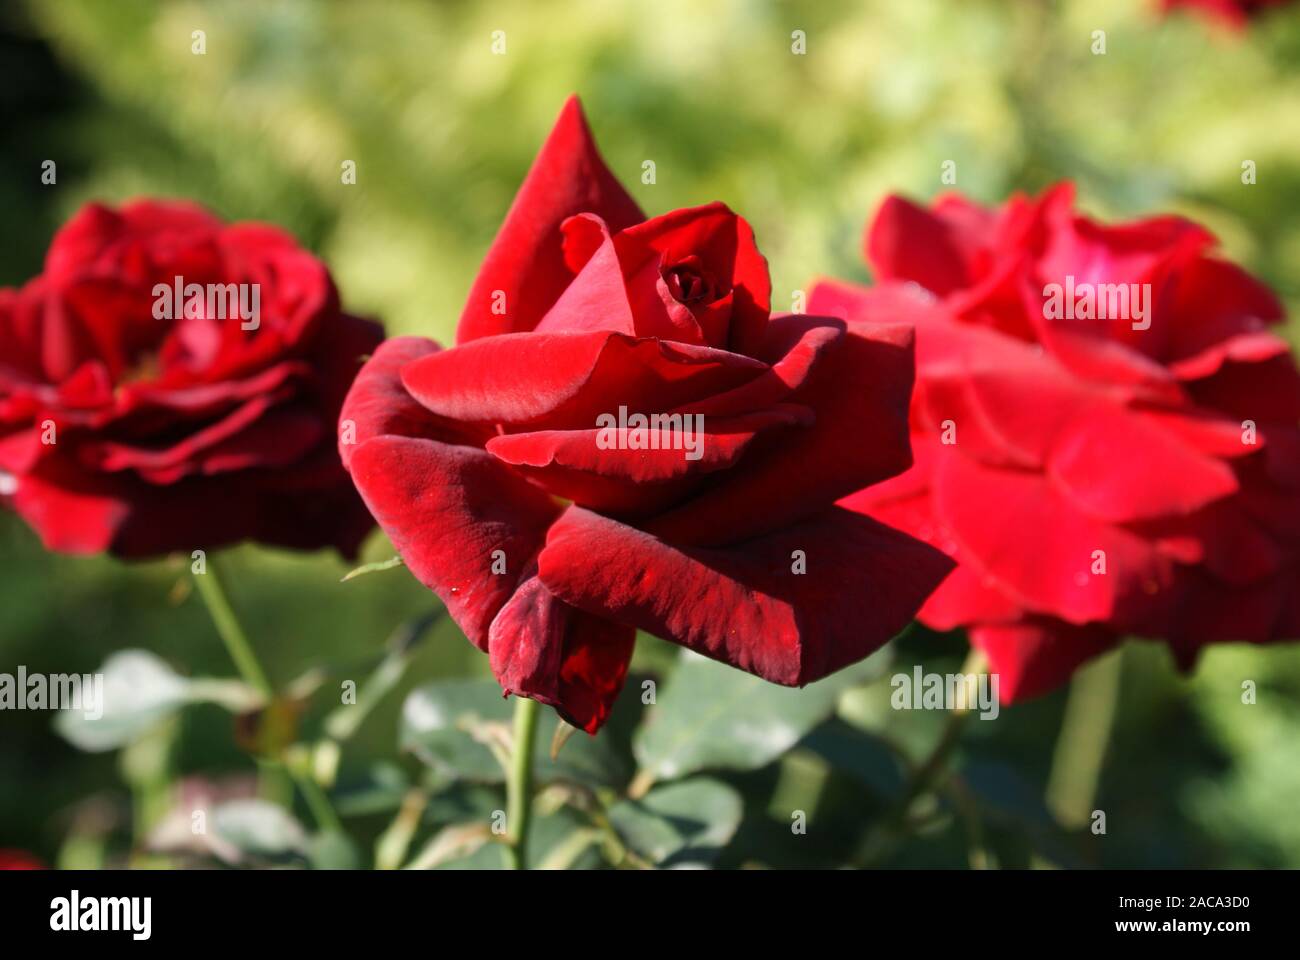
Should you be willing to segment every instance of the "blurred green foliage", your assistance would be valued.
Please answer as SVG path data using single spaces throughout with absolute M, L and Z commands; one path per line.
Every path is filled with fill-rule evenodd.
M 1191 16 L 1158 20 L 1151 4 L 1126 0 L 907 0 L 567 2 L 186 2 L 31 0 L 0 12 L 2 130 L 0 282 L 17 284 L 37 272 L 52 231 L 84 201 L 148 194 L 196 198 L 228 218 L 280 222 L 329 263 L 349 308 L 382 317 L 390 331 L 449 339 L 480 258 L 566 95 L 578 91 L 609 164 L 649 213 L 721 198 L 749 219 L 771 264 L 778 310 L 818 274 L 867 279 L 858 249 L 864 220 L 888 192 L 933 196 L 944 160 L 956 161 L 958 188 L 986 203 L 1072 177 L 1084 208 L 1108 218 L 1177 211 L 1211 225 L 1229 253 L 1268 280 L 1300 318 L 1300 11 L 1270 16 L 1250 33 L 1227 35 Z M 994 862 L 1171 866 L 1300 866 L 1300 827 L 1292 811 L 1300 779 L 1300 652 L 1295 647 L 1215 649 L 1186 680 L 1156 647 L 1127 650 L 1117 716 L 1096 803 L 1108 816 L 1106 837 L 1060 831 L 1042 803 L 1065 691 L 970 724 L 955 757 L 966 801 L 940 807 L 906 844 L 880 852 L 871 842 L 911 764 L 935 744 L 943 717 L 882 710 L 883 680 L 825 699 L 779 759 L 704 761 L 688 780 L 653 788 L 639 804 L 620 800 L 610 816 L 669 863 L 703 847 L 721 865 L 966 864 L 977 846 Z M 186 676 L 228 676 L 232 672 L 181 561 L 131 564 L 48 555 L 14 518 L 0 515 L 0 670 L 91 671 L 123 647 L 151 649 Z M 208 704 L 181 713 L 155 753 L 81 754 L 53 733 L 49 714 L 6 714 L 0 743 L 0 846 L 22 846 L 65 864 L 123 862 L 133 828 L 156 821 L 177 776 L 251 774 L 228 714 Z M 276 682 L 286 684 L 310 668 L 360 680 L 383 656 L 386 636 L 437 603 L 400 567 L 341 585 L 342 561 L 245 547 L 228 556 L 233 596 Z M 398 744 L 399 712 L 408 691 L 442 678 L 485 676 L 486 662 L 445 618 L 411 654 L 400 681 L 344 748 L 335 800 L 364 846 L 381 837 L 403 849 L 389 822 L 413 784 L 441 791 L 412 825 L 416 850 L 441 828 L 500 803 L 482 784 L 447 784 Z M 964 651 L 960 639 L 916 631 L 894 646 L 898 669 L 954 670 Z M 639 688 L 632 682 L 607 736 L 615 770 L 632 772 L 658 733 L 633 735 Z M 633 669 L 671 682 L 679 660 L 668 645 L 643 637 Z M 573 826 L 549 817 L 534 835 L 560 861 L 587 865 L 590 850 L 560 851 Z M 319 730 L 328 696 L 309 703 L 301 728 Z M 58 161 L 58 186 L 39 186 L 40 161 Z M 684 824 L 682 809 L 714 811 L 716 823 Z M 392 549 L 376 534 L 364 559 L 385 560 Z M 1258 184 L 1241 184 L 1242 161 L 1258 164 Z M 1241 703 L 1242 680 L 1258 683 L 1258 703 Z M 792 810 L 808 814 L 807 835 L 791 833 Z M 340 183 L 342 161 L 356 161 L 357 184 Z M 806 32 L 807 54 L 791 53 L 793 30 Z M 1106 31 L 1106 55 L 1093 55 L 1094 30 Z M 205 31 L 206 54 L 191 52 L 193 30 Z M 643 161 L 656 162 L 656 183 L 641 183 Z M 506 55 L 491 52 L 496 30 L 505 31 Z

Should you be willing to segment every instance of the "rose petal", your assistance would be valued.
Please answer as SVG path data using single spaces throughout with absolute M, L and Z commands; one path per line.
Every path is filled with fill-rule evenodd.
M 738 416 L 693 420 L 657 421 L 661 428 L 557 431 L 541 431 L 497 436 L 488 441 L 485 449 L 555 495 L 592 509 L 621 513 L 642 513 L 662 507 L 688 489 L 677 481 L 688 481 L 734 466 L 759 436 L 781 427 L 810 425 L 814 419 L 810 409 L 795 405 L 779 405 L 768 409 Z M 631 443 L 656 443 L 659 448 L 631 448 Z
M 881 205 L 864 238 L 864 256 L 881 280 L 909 280 L 917 283 L 938 296 L 942 296 L 968 283 L 971 279 L 960 250 L 947 225 L 931 212 L 899 196 L 890 196 Z
M 984 465 L 952 451 L 938 458 L 934 478 L 936 518 L 954 536 L 955 554 L 981 574 L 993 578 L 1007 596 L 1030 610 L 1054 615 L 1073 623 L 1124 620 L 1168 601 L 1173 569 L 1168 558 L 1152 543 L 1127 530 L 1089 516 L 1043 475 Z M 1093 572 L 1103 557 L 1106 573 Z
M 593 735 L 606 720 L 625 680 L 635 642 L 635 630 L 576 610 L 551 594 L 535 575 L 525 580 L 491 623 L 488 646 L 492 669 L 506 694 L 525 696 L 553 706 L 567 722 Z
M 1113 648 L 1120 641 L 1116 635 L 1099 626 L 1078 626 L 1044 618 L 1034 618 L 1020 623 L 983 625 L 971 629 L 971 644 L 985 653 L 989 660 L 989 672 L 998 677 L 999 702 L 1010 704 L 1039 696 L 1065 683 L 1079 666 Z
M 731 309 L 716 319 L 709 311 L 696 311 L 696 318 L 704 324 L 699 342 L 749 355 L 761 344 L 770 308 L 770 279 L 766 261 L 756 247 L 751 226 L 722 203 L 715 202 L 704 206 L 675 210 L 627 228 L 615 238 L 629 282 L 647 271 L 656 279 L 661 262 L 677 262 L 691 255 L 698 257 L 706 271 L 732 293 Z M 637 286 L 647 295 L 637 300 L 637 332 L 642 335 L 679 339 L 680 324 L 671 317 L 663 298 L 648 295 L 653 286 L 642 284 Z M 712 326 L 711 319 L 727 323 L 727 327 Z
M 573 264 L 582 261 L 575 269 L 576 276 L 537 324 L 533 332 L 611 331 L 633 336 L 637 335 L 635 320 L 628 298 L 623 270 L 613 239 L 605 222 L 593 214 L 582 214 L 565 220 L 563 227 L 566 258 Z
M 401 370 L 414 361 L 437 352 L 441 349 L 435 341 L 414 337 L 398 337 L 383 342 L 355 379 L 342 406 L 339 421 L 339 454 L 346 467 L 357 446 L 374 437 L 392 435 L 441 440 L 448 442 L 469 442 L 478 435 L 451 421 L 436 417 L 414 399 L 401 382 Z
M 111 472 L 130 470 L 152 483 L 169 484 L 193 474 L 211 474 L 252 467 L 284 467 L 298 461 L 315 447 L 325 434 L 326 428 L 317 412 L 300 403 L 283 408 L 286 395 L 273 393 L 254 398 L 214 423 L 196 430 L 178 442 L 157 449 L 137 444 L 92 441 L 81 445 L 81 454 L 99 470 Z
M 820 361 L 837 347 L 845 335 L 845 325 L 839 321 L 823 317 L 795 315 L 782 315 L 772 318 L 756 356 L 772 364 L 771 368 L 738 387 L 688 404 L 673 412 L 697 413 L 709 417 L 743 414 L 770 406 L 787 398 L 807 381 Z
M 627 405 L 630 412 L 658 412 L 727 390 L 749 381 L 768 369 L 761 361 L 711 348 L 634 338 L 605 331 L 595 332 L 510 334 L 484 338 L 417 360 L 403 368 L 402 379 L 410 393 L 428 409 L 441 416 L 460 421 L 538 428 L 579 429 L 595 426 L 597 416 Z
M 1223 461 L 1204 455 L 1138 412 L 1098 403 L 1079 414 L 1059 431 L 1049 458 L 1047 475 L 1075 504 L 1093 516 L 1119 523 L 1188 513 L 1237 491 L 1238 484 L 1231 468 Z
M 1292 357 L 1286 353 L 1267 360 L 1247 362 L 1226 361 L 1213 376 L 1189 384 L 1188 388 L 1197 403 L 1258 424 L 1270 420 L 1292 423 L 1300 418 L 1300 374 Z
M 130 506 L 118 481 L 106 477 L 86 475 L 60 458 L 49 458 L 34 470 L 16 478 L 16 487 L 11 500 L 14 509 L 40 537 L 47 550 L 77 554 L 92 554 L 109 550 L 130 512 Z
M 487 649 L 489 623 L 513 593 L 520 572 L 532 561 L 558 508 L 550 497 L 504 467 L 485 451 L 418 438 L 381 435 L 358 444 L 351 454 L 349 471 L 369 510 L 387 534 L 413 575 L 437 594 L 469 638 L 482 649 Z M 506 574 L 493 573 L 493 552 L 504 552 Z
M 487 336 L 533 329 L 569 283 L 572 276 L 565 267 L 560 226 L 570 216 L 587 212 L 601 216 L 614 231 L 642 221 L 645 216 L 606 166 L 597 149 L 577 97 L 568 99 L 553 129 L 533 163 L 475 279 L 457 329 L 457 344 Z M 493 313 L 498 291 L 504 294 L 505 313 Z
M 722 475 L 720 482 L 679 508 L 656 519 L 646 528 L 670 542 L 697 545 L 722 545 L 775 530 L 834 503 L 837 499 L 902 471 L 912 464 L 906 417 L 913 377 L 913 339 L 910 327 L 854 324 L 837 347 L 819 359 L 813 376 L 787 399 L 814 409 L 815 424 L 790 436 L 789 440 L 746 460 L 744 470 Z
M 951 532 L 935 516 L 932 494 L 926 480 L 935 454 L 927 452 L 932 445 L 923 441 L 917 445 L 918 463 L 903 475 L 873 486 L 840 501 L 842 507 L 862 513 L 948 553 L 959 564 L 928 598 L 918 615 L 919 619 L 932 629 L 944 631 L 983 622 L 1002 622 L 1020 619 L 1025 612 L 1024 607 L 1002 591 L 997 581 L 970 564 L 963 564 L 960 549 Z
M 592 614 L 634 626 L 785 686 L 806 684 L 871 654 L 908 623 L 927 594 L 951 568 L 951 562 L 939 552 L 870 519 L 837 508 L 728 550 L 675 547 L 639 530 L 579 508 L 570 508 L 551 530 L 538 561 L 541 580 L 561 599 Z M 796 550 L 805 554 L 807 573 L 795 573 Z

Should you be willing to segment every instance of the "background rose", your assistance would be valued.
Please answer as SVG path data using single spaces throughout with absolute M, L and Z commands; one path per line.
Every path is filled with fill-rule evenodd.
M 471 640 L 486 651 L 503 690 L 554 705 L 570 721 L 592 732 L 603 722 L 625 675 L 638 628 L 782 684 L 803 685 L 864 657 L 900 630 L 949 565 L 940 552 L 832 504 L 837 498 L 898 472 L 910 463 L 906 425 L 912 358 L 910 328 L 768 314 L 769 278 L 748 224 L 718 203 L 645 219 L 599 157 L 576 100 L 570 101 L 532 167 L 470 293 L 453 350 L 441 351 L 433 341 L 405 337 L 386 343 L 357 378 L 342 415 L 357 426 L 357 443 L 340 449 L 363 497 L 416 576 L 440 595 Z M 599 415 L 632 412 L 703 415 L 705 434 L 701 459 L 687 459 L 683 450 L 600 449 L 596 441 Z M 795 573 L 795 550 L 806 553 L 808 576 Z
M 1201 11 L 1221 21 L 1238 27 L 1244 26 L 1249 19 L 1273 9 L 1293 2 L 1293 0 L 1161 0 L 1161 8 L 1167 11 L 1183 9 Z
M 247 538 L 303 549 L 330 545 L 351 554 L 371 525 L 334 453 L 333 421 L 361 359 L 382 339 L 378 325 L 343 313 L 326 268 L 278 228 L 251 223 L 227 225 L 191 203 L 144 200 L 115 209 L 89 204 L 56 235 L 47 254 L 44 272 L 20 288 L 0 290 L 0 480 L 6 500 L 54 550 L 139 556 L 217 546 Z M 188 284 L 258 284 L 260 303 L 257 329 L 244 330 L 234 309 L 227 318 L 182 314 L 182 304 L 174 304 L 173 319 L 157 319 L 155 285 L 173 286 L 176 276 Z
M 1284 315 L 1271 291 L 1215 252 L 1211 233 L 1175 216 L 1106 226 L 1074 212 L 1072 186 L 1063 184 L 1034 199 L 1016 197 L 993 211 L 951 194 L 925 210 L 895 196 L 884 203 L 866 234 L 866 255 L 882 284 L 870 291 L 827 282 L 812 293 L 813 310 L 851 317 L 918 317 L 918 385 L 911 414 L 917 465 L 905 475 L 851 498 L 847 504 L 941 546 L 960 566 L 927 603 L 921 617 L 936 629 L 970 626 L 972 643 L 988 652 L 1007 699 L 1033 695 L 1062 682 L 1078 665 L 1130 633 L 1166 639 L 1185 668 L 1207 642 L 1237 640 L 1260 642 L 1300 636 L 1296 591 L 1300 535 L 1300 377 L 1285 342 L 1265 329 Z M 1049 320 L 1045 294 L 1052 283 L 1084 290 L 1089 284 L 1150 284 L 1149 316 Z
M 44 869 L 44 864 L 37 858 L 25 851 L 12 849 L 0 849 L 0 870 L 37 870 Z

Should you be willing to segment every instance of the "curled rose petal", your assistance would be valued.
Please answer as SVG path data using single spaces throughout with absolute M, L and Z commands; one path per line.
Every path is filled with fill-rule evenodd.
M 567 605 L 552 594 L 535 575 L 524 581 L 491 623 L 488 647 L 491 664 L 504 692 L 539 700 L 555 707 L 566 721 L 592 734 L 605 722 L 626 677 L 635 641 L 635 629 L 590 615 Z
M 547 527 L 558 511 L 553 501 L 540 490 L 510 472 L 484 450 L 410 437 L 383 435 L 360 443 L 351 456 L 350 472 L 369 509 L 417 578 L 436 593 L 473 643 L 486 650 L 490 623 L 515 590 L 514 577 L 492 573 L 493 553 L 500 550 L 508 571 L 527 565 L 541 547 Z
M 583 509 L 571 508 L 552 527 L 538 561 L 540 578 L 550 591 L 579 609 L 665 637 L 708 656 L 783 685 L 804 685 L 859 660 L 880 647 L 909 622 L 918 604 L 953 566 L 942 553 L 881 524 L 837 508 L 728 549 L 675 547 L 642 531 Z M 808 573 L 799 573 L 796 550 L 806 558 Z
M 525 179 L 471 289 L 458 329 L 458 344 L 486 336 L 532 329 L 567 286 L 572 276 L 565 265 L 559 226 L 569 217 L 586 212 L 597 214 L 617 230 L 645 219 L 639 208 L 609 171 L 597 149 L 577 98 L 568 99 L 554 128 Z M 504 312 L 493 309 L 503 304 Z

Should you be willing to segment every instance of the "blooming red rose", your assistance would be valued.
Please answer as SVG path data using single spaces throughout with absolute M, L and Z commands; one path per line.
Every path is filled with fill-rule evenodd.
M 779 683 L 802 686 L 869 654 L 905 625 L 951 564 L 941 553 L 870 519 L 833 506 L 838 498 L 903 470 L 910 462 L 906 413 L 914 373 L 911 328 L 802 316 L 769 316 L 770 279 L 748 224 L 719 203 L 646 219 L 600 158 L 576 100 L 571 100 L 534 163 L 473 285 L 452 350 L 418 337 L 391 340 L 362 369 L 343 409 L 358 441 L 339 448 L 364 499 L 415 575 L 439 595 L 472 641 L 486 652 L 504 691 L 554 705 L 566 719 L 592 732 L 604 721 L 625 677 L 638 628 Z
M 40 870 L 45 869 L 45 865 L 38 859 L 25 851 L 10 849 L 0 849 L 0 870 Z
M 1205 643 L 1235 640 L 1261 642 L 1300 636 L 1300 377 L 1285 342 L 1267 330 L 1284 312 L 1267 287 L 1215 253 L 1213 235 L 1187 220 L 1168 216 L 1109 226 L 1077 214 L 1068 183 L 1034 200 L 1018 197 L 992 211 L 958 196 L 943 197 L 927 210 L 895 197 L 885 202 L 868 231 L 865 252 L 881 283 L 872 290 L 825 282 L 812 292 L 811 309 L 852 319 L 908 316 L 917 322 L 917 384 L 912 410 L 915 468 L 844 503 L 940 546 L 960 564 L 926 604 L 920 618 L 938 630 L 964 626 L 1000 674 L 1003 699 L 1033 695 L 1059 684 L 1081 663 L 1130 635 L 1164 639 L 1185 668 Z
M 372 524 L 339 462 L 332 434 L 341 402 L 362 360 L 382 339 L 378 325 L 343 313 L 327 269 L 278 228 L 252 223 L 226 225 L 195 205 L 141 200 L 115 210 L 95 203 L 84 208 L 55 235 L 42 274 L 19 289 L 0 289 L 0 497 L 31 525 L 50 549 L 78 553 L 108 551 L 121 556 L 144 556 L 253 539 L 300 549 L 331 545 L 351 554 Z
M 1234 27 L 1243 27 L 1249 19 L 1259 15 L 1271 9 L 1289 4 L 1294 0 L 1160 0 L 1162 10 L 1167 12 L 1179 9 L 1199 10 L 1221 22 Z

